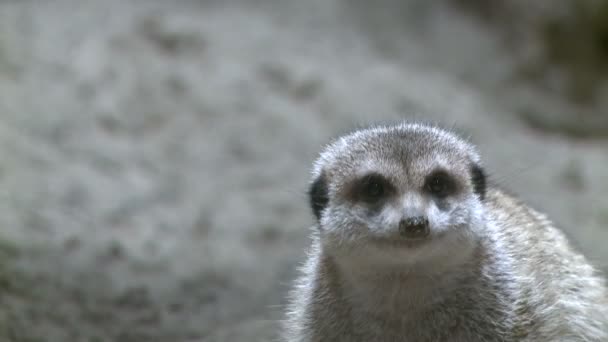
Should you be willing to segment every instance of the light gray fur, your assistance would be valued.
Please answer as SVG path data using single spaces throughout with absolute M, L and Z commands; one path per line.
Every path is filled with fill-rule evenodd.
M 484 200 L 474 193 L 469 170 L 470 163 L 480 164 L 479 155 L 471 144 L 442 129 L 418 124 L 404 124 L 395 126 L 364 129 L 338 139 L 323 151 L 314 166 L 313 181 L 322 175 L 327 180 L 329 202 L 312 234 L 312 243 L 301 275 L 294 287 L 284 326 L 283 340 L 288 342 L 427 341 L 536 341 L 608 341 L 608 296 L 604 281 L 582 255 L 572 249 L 564 235 L 543 215 L 496 188 L 488 187 Z M 359 206 L 343 198 L 342 191 L 348 180 L 370 171 L 376 171 L 388 176 L 398 186 L 400 197 L 371 217 Z M 407 211 L 413 206 L 426 213 L 431 223 L 431 240 L 420 246 L 377 244 L 369 241 L 378 237 L 390 242 L 401 210 Z M 425 175 L 438 164 L 448 168 L 466 187 L 447 203 L 449 210 L 438 210 L 435 204 L 421 196 L 419 190 Z

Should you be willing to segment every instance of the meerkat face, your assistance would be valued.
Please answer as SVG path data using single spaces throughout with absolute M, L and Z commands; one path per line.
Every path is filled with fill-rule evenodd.
M 478 154 L 472 146 L 449 132 L 433 127 L 415 124 L 405 124 L 399 126 L 375 128 L 359 131 L 341 138 L 326 148 L 315 165 L 313 181 L 309 189 L 310 202 L 317 221 L 322 243 L 332 251 L 369 257 L 379 256 L 414 262 L 421 258 L 447 253 L 453 257 L 455 250 L 467 251 L 471 249 L 482 223 L 482 204 L 485 194 L 485 177 L 481 167 Z

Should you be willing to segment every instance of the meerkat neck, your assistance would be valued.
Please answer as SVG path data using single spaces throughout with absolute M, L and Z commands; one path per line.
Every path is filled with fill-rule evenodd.
M 363 310 L 367 314 L 389 314 L 393 312 L 402 312 L 406 306 L 409 313 L 416 313 L 416 308 L 427 309 L 434 304 L 439 304 L 453 293 L 464 288 L 474 288 L 476 282 L 481 281 L 479 274 L 479 266 L 481 261 L 475 256 L 483 253 L 474 252 L 469 258 L 457 261 L 449 260 L 442 262 L 430 262 L 422 264 L 412 264 L 376 265 L 362 262 L 355 265 L 351 264 L 352 259 L 345 263 L 329 255 L 325 255 L 324 263 L 331 264 L 327 271 L 335 273 L 332 279 L 337 279 L 336 284 L 340 284 L 344 300 L 349 306 Z

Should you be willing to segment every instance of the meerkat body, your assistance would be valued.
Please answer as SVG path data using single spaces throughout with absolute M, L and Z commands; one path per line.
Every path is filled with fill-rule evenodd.
M 450 133 L 438 128 L 415 124 L 405 124 L 397 126 L 370 128 L 347 135 L 327 147 L 316 163 L 309 192 L 312 209 L 317 220 L 307 261 L 293 291 L 283 337 L 288 342 L 427 341 L 608 341 L 608 295 L 604 282 L 583 256 L 572 249 L 564 235 L 543 215 L 496 188 L 488 187 L 478 154 L 473 146 Z

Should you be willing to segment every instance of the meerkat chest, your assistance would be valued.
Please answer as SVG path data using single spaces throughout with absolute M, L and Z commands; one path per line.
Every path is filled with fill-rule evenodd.
M 410 310 L 405 308 L 400 312 L 393 312 L 389 315 L 365 315 L 355 314 L 352 318 L 352 327 L 353 335 L 344 340 L 352 341 L 427 342 L 448 341 L 452 342 L 501 341 L 501 337 L 496 333 L 490 333 L 497 331 L 491 320 L 454 307 L 430 309 L 426 311 Z
M 501 341 L 505 339 L 500 332 L 509 329 L 498 326 L 507 322 L 504 312 L 496 302 L 484 300 L 479 291 L 475 292 L 469 288 L 452 291 L 447 294 L 443 293 L 419 291 L 405 288 L 406 293 L 392 292 L 385 288 L 383 293 L 379 293 L 377 288 L 374 295 L 370 295 L 359 301 L 350 301 L 351 325 L 350 329 L 355 333 L 348 341 L 396 341 L 402 342 L 414 341 L 418 342 L 433 341 L 464 341 L 468 342 L 483 341 Z

